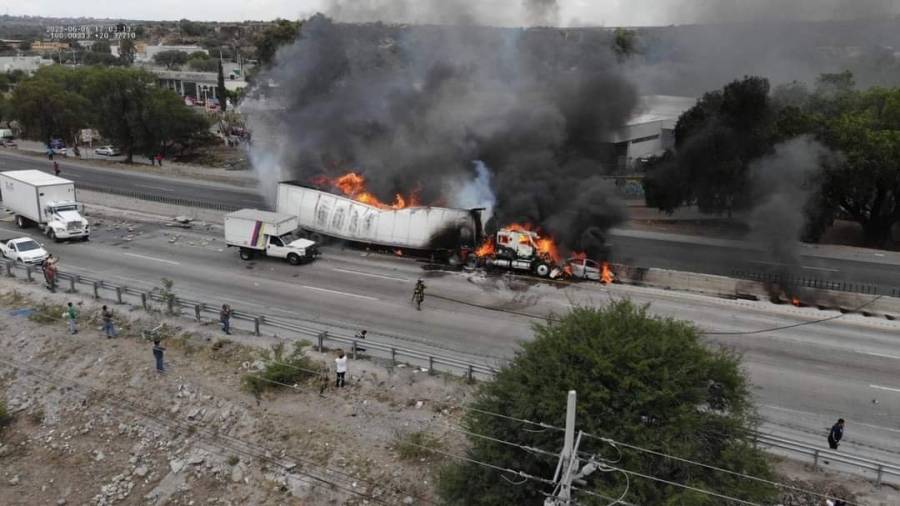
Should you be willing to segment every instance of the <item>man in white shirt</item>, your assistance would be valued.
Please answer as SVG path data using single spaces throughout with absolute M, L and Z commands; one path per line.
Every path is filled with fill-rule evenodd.
M 339 388 L 343 388 L 345 384 L 345 375 L 347 371 L 347 365 L 348 357 L 345 356 L 344 351 L 339 349 L 338 356 L 335 360 L 337 377 L 336 380 L 336 386 Z

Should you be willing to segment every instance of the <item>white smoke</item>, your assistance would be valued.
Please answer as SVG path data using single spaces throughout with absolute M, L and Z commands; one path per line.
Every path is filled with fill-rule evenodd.
M 491 186 L 492 176 L 489 168 L 480 159 L 473 162 L 476 171 L 476 175 L 473 179 L 462 182 L 448 193 L 453 196 L 449 206 L 453 207 L 467 209 L 478 208 L 483 208 L 482 218 L 483 223 L 487 223 L 493 215 L 493 211 L 496 204 L 496 197 Z

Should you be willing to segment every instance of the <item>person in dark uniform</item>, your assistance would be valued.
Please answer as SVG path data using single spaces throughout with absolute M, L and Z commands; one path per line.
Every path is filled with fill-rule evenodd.
M 841 418 L 833 425 L 828 436 L 828 440 L 829 446 L 832 450 L 837 450 L 840 442 L 843 436 L 844 429 L 844 425 L 845 421 Z

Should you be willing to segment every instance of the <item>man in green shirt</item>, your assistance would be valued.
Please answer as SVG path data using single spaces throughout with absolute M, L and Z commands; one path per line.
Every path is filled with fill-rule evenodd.
M 74 334 L 78 333 L 76 324 L 77 316 L 77 312 L 75 308 L 70 301 L 65 314 L 68 322 L 68 327 L 70 334 Z

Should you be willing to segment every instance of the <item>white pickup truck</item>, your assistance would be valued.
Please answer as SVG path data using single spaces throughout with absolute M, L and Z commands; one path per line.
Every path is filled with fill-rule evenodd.
M 4 258 L 21 263 L 36 265 L 41 264 L 49 255 L 42 245 L 28 237 L 20 237 L 9 239 L 0 239 L 0 253 Z
M 307 239 L 298 239 L 293 236 L 298 226 L 298 217 L 252 209 L 243 209 L 225 215 L 225 242 L 230 247 L 239 247 L 242 260 L 250 260 L 258 255 L 287 259 L 290 264 L 295 265 L 312 260 L 320 254 L 315 242 Z

